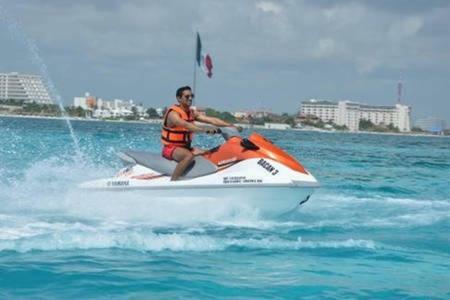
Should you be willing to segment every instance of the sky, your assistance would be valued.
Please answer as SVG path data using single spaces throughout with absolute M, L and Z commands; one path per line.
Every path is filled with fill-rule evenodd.
M 397 84 L 401 80 L 403 84 L 402 103 L 412 106 L 412 118 L 435 117 L 445 119 L 450 126 L 450 1 L 430 0 L 379 0 L 375 1 L 293 0 L 268 1 L 264 0 L 222 1 L 206 0 L 184 1 L 112 0 L 108 1 L 82 0 L 0 0 L 0 72 L 42 73 L 43 65 L 66 105 L 71 104 L 74 96 L 80 96 L 87 92 L 104 99 L 131 99 L 148 107 L 163 107 L 175 103 L 175 92 L 178 87 L 193 84 L 196 30 L 200 33 L 204 50 L 212 56 L 214 76 L 210 80 L 199 69 L 197 73 L 196 104 L 221 110 L 238 111 L 266 109 L 276 112 L 294 113 L 299 110 L 301 101 L 313 98 L 335 101 L 348 100 L 377 105 L 394 105 L 397 100 Z M 29 45 L 36 45 L 42 64 L 38 67 Z M 11 30 L 11 23 L 18 24 Z

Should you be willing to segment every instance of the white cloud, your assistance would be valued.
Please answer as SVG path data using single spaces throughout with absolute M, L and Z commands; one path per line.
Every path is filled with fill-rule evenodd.
M 355 60 L 358 72 L 362 74 L 369 73 L 373 72 L 379 66 L 381 62 L 375 57 L 365 56 L 361 57 L 357 57 Z
M 282 11 L 282 7 L 279 5 L 273 2 L 267 1 L 263 1 L 256 3 L 256 8 L 266 13 L 280 14 Z
M 344 4 L 327 8 L 323 10 L 322 14 L 327 22 L 334 24 L 334 26 L 346 26 L 350 25 L 357 24 L 362 21 L 367 14 L 367 9 L 362 4 L 356 3 L 350 3 Z
M 317 58 L 321 58 L 328 57 L 332 56 L 335 52 L 336 48 L 335 41 L 331 38 L 321 38 L 323 39 L 319 39 L 318 44 L 317 51 L 315 51 L 315 54 Z
M 411 37 L 415 35 L 422 27 L 423 26 L 423 22 L 422 18 L 418 17 L 408 17 L 395 22 L 390 26 L 388 33 L 389 37 L 394 40 L 399 39 Z
M 435 12 L 430 10 L 426 15 L 409 16 L 393 15 L 388 12 L 371 10 L 362 3 L 342 2 L 324 8 L 297 1 L 252 1 L 239 3 L 239 9 L 235 9 L 237 3 L 199 0 L 195 6 L 185 2 L 157 2 L 139 1 L 117 2 L 109 9 L 85 1 L 75 2 L 70 5 L 35 4 L 35 2 L 23 2 L 16 14 L 21 16 L 35 38 L 48 47 L 59 49 L 63 52 L 65 47 L 95 59 L 103 60 L 125 58 L 129 60 L 156 59 L 172 56 L 177 60 L 192 54 L 186 50 L 187 45 L 191 48 L 194 30 L 198 28 L 202 34 L 206 46 L 217 55 L 226 66 L 240 66 L 248 62 L 293 65 L 306 61 L 332 58 L 337 61 L 352 65 L 356 70 L 367 72 L 394 65 L 407 67 L 411 62 L 429 64 L 431 62 L 416 56 L 417 51 L 440 52 L 442 48 L 433 48 L 434 41 L 428 37 L 426 50 L 418 33 L 425 25 L 425 17 L 432 19 Z M 49 14 L 53 16 L 42 21 L 41 16 Z

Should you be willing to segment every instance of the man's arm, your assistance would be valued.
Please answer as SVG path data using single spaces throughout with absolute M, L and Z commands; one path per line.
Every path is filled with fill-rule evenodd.
M 210 124 L 215 126 L 222 127 L 235 127 L 234 125 L 225 121 L 215 117 L 211 117 L 203 115 L 201 115 L 197 113 L 195 116 L 195 120 L 201 122 Z

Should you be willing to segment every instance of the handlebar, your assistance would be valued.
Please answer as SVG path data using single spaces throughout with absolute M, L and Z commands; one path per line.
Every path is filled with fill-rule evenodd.
M 230 138 L 235 136 L 237 137 L 241 137 L 240 133 L 239 132 L 236 128 L 232 127 L 223 127 L 221 128 L 216 128 L 218 129 L 218 133 L 220 133 L 225 140 L 229 140 Z
M 208 130 L 207 133 L 217 134 L 221 134 L 224 139 L 227 140 L 235 136 L 240 137 L 239 131 L 236 128 L 232 127 L 221 127 L 223 128 L 218 128 L 210 129 L 211 131 Z M 214 129 L 214 133 L 210 132 Z

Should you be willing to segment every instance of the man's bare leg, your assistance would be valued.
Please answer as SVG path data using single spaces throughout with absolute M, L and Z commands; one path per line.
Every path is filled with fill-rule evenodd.
M 178 163 L 172 175 L 171 180 L 173 181 L 178 180 L 179 177 L 183 174 L 186 169 L 190 164 L 194 158 L 194 156 L 192 152 L 185 148 L 179 147 L 177 147 L 174 151 L 172 155 L 173 159 L 178 162 Z

